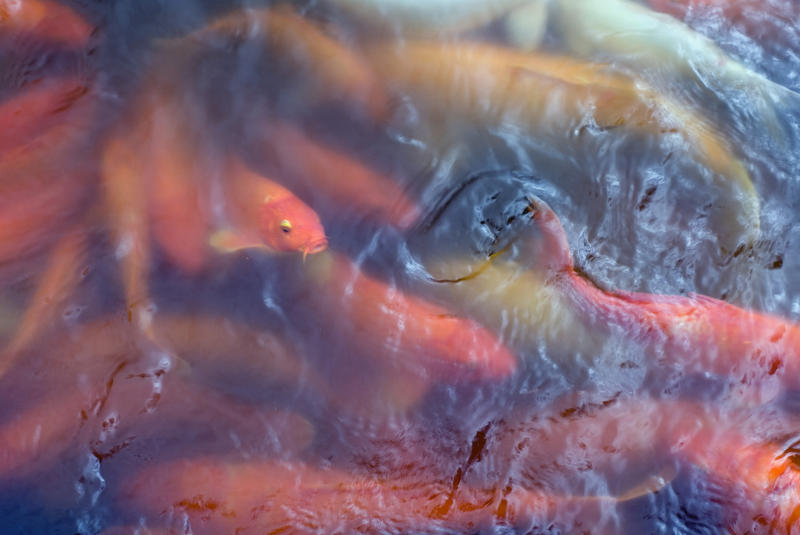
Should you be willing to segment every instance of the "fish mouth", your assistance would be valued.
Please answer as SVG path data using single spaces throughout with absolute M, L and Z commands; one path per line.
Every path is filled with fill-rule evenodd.
M 311 242 L 306 245 L 303 250 L 303 260 L 305 261 L 306 256 L 309 254 L 313 254 L 318 253 L 323 251 L 327 248 L 328 244 L 326 237 L 321 239 Z

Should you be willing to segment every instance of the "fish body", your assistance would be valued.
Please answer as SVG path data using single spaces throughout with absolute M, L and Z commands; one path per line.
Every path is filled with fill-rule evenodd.
M 393 29 L 407 35 L 434 37 L 438 35 L 467 31 L 488 23 L 504 14 L 510 10 L 526 4 L 529 0 L 498 0 L 491 2 L 479 0 L 395 0 L 376 2 L 369 0 L 327 0 L 332 4 L 351 13 L 377 27 Z
M 335 216 L 353 212 L 359 215 L 375 218 L 403 229 L 408 228 L 418 220 L 420 212 L 416 204 L 397 182 L 344 153 L 313 139 L 295 125 L 279 121 L 272 121 L 253 130 L 249 137 L 248 151 L 256 161 L 263 162 L 287 186 L 298 192 L 318 211 Z
M 228 236 L 226 247 L 232 250 L 254 246 L 264 246 L 270 250 L 282 252 L 300 251 L 304 255 L 317 253 L 326 249 L 327 243 L 323 226 L 316 212 L 285 187 L 278 183 L 252 171 L 237 159 L 232 158 L 226 174 L 224 188 L 227 193 L 227 212 L 235 229 L 241 229 L 236 236 Z M 218 246 L 224 246 L 219 240 L 224 236 L 218 233 L 215 237 Z M 231 241 L 234 237 L 238 241 Z
M 795 105 L 800 99 L 796 93 L 778 84 L 727 55 L 709 38 L 693 30 L 677 19 L 628 0 L 611 0 L 607 2 L 596 2 L 592 0 L 555 0 L 555 18 L 570 49 L 581 56 L 613 61 L 663 80 L 676 74 L 693 79 L 701 86 L 710 89 L 716 94 L 729 95 L 734 94 L 746 99 L 759 114 L 761 123 L 768 127 L 778 143 L 783 142 L 779 118 L 782 106 Z
M 121 279 L 126 305 L 130 309 L 147 304 L 149 297 L 149 280 L 151 253 L 149 242 L 150 227 L 148 214 L 147 197 L 141 169 L 137 137 L 113 133 L 103 149 L 101 160 L 101 176 L 103 187 L 105 211 L 114 245 L 114 254 L 121 267 Z
M 315 289 L 307 304 L 314 308 L 322 321 L 335 323 L 339 331 L 346 333 L 346 344 L 356 340 L 361 353 L 374 358 L 388 358 L 389 364 L 402 368 L 418 370 L 425 376 L 451 380 L 459 376 L 463 377 L 500 380 L 511 376 L 516 370 L 516 358 L 494 334 L 473 320 L 453 314 L 448 309 L 417 296 L 406 294 L 395 286 L 368 275 L 340 253 L 330 252 L 318 256 L 308 267 L 306 278 Z
M 714 216 L 714 225 L 723 249 L 732 252 L 741 243 L 750 244 L 759 234 L 759 199 L 746 169 L 733 153 L 729 144 L 701 115 L 660 94 L 642 82 L 613 71 L 606 65 L 581 62 L 570 58 L 542 53 L 524 53 L 507 48 L 483 44 L 444 44 L 432 42 L 414 42 L 397 45 L 372 46 L 369 53 L 375 67 L 395 89 L 408 94 L 423 106 L 421 113 L 431 116 L 433 122 L 443 122 L 453 115 L 464 116 L 488 126 L 514 125 L 560 145 L 574 132 L 588 126 L 604 131 L 618 128 L 660 137 L 677 133 L 683 138 L 686 152 L 698 163 L 710 169 L 715 192 L 721 196 L 719 211 Z
M 185 514 L 198 532 L 257 534 L 279 529 L 287 533 L 315 533 L 335 526 L 338 531 L 370 534 L 442 531 L 460 533 L 497 529 L 498 525 L 523 528 L 533 522 L 545 522 L 557 514 L 557 508 L 566 504 L 579 505 L 582 500 L 548 496 L 539 492 L 516 488 L 507 498 L 487 489 L 470 489 L 465 483 L 460 490 L 465 499 L 444 513 L 441 506 L 447 503 L 452 485 L 451 476 L 423 478 L 398 475 L 380 476 L 349 472 L 340 468 L 322 468 L 310 463 L 266 460 L 234 461 L 205 457 L 149 467 L 134 475 L 120 491 L 121 502 L 152 515 L 170 512 Z M 440 467 L 433 466 L 422 471 L 426 475 L 439 472 Z
M 614 326 L 621 327 L 630 338 L 640 340 L 653 347 L 661 347 L 672 362 L 679 362 L 684 370 L 700 373 L 712 373 L 741 380 L 742 384 L 758 385 L 771 376 L 779 377 L 785 387 L 796 389 L 800 386 L 800 326 L 779 317 L 741 308 L 717 299 L 700 295 L 678 296 L 623 292 L 610 292 L 599 289 L 575 272 L 566 236 L 557 217 L 545 203 L 538 200 L 532 216 L 542 233 L 540 250 L 543 256 L 552 259 L 544 267 L 549 283 L 560 289 L 561 294 L 574 309 L 581 322 L 611 333 Z
M 89 95 L 85 94 L 83 82 L 63 85 L 63 81 L 51 86 L 47 82 L 41 87 L 47 98 L 35 88 L 31 94 L 0 103 L 0 121 L 4 123 L 0 137 L 0 206 L 0 265 L 28 258 L 45 247 L 60 235 L 64 225 L 69 226 L 79 215 L 79 210 L 93 190 L 94 169 L 89 163 L 95 154 L 90 145 L 92 136 L 88 123 L 93 117 L 96 101 Z M 69 94 L 70 110 L 52 117 L 45 110 L 54 111 L 51 89 L 55 89 L 56 100 L 63 103 L 59 97 Z M 78 86 L 82 95 L 76 100 L 72 100 L 72 92 Z M 18 107 L 22 99 L 27 103 Z
M 20 38 L 24 33 L 47 42 L 51 42 L 77 48 L 85 46 L 92 31 L 92 27 L 78 14 L 60 2 L 49 0 L 0 0 L 0 42 L 6 39 Z
M 89 100 L 90 85 L 85 78 L 78 76 L 42 78 L 17 90 L 0 101 L 0 152 L 23 146 L 35 140 L 37 136 L 43 135 L 47 130 L 68 120 L 72 107 L 79 108 L 83 101 Z
M 795 24 L 800 16 L 799 6 L 796 2 L 781 0 L 773 1 L 759 0 L 649 0 L 649 5 L 657 11 L 670 14 L 681 20 L 686 20 L 688 16 L 707 16 L 716 18 L 721 17 L 729 24 L 744 31 L 748 36 L 759 41 L 768 41 L 775 38 L 777 32 L 783 27 L 790 27 Z
M 187 273 L 196 273 L 205 268 L 209 260 L 208 236 L 212 233 L 212 223 L 208 174 L 213 164 L 210 160 L 211 152 L 208 141 L 198 131 L 194 130 L 185 110 L 181 103 L 156 87 L 144 90 L 150 93 L 135 115 L 134 127 L 142 129 L 142 135 L 138 139 L 143 156 L 138 177 L 146 191 L 147 213 L 154 238 L 171 263 Z
M 17 353 L 28 344 L 41 332 L 51 326 L 56 316 L 55 312 L 62 310 L 64 303 L 81 281 L 81 273 L 86 267 L 86 233 L 79 228 L 73 228 L 61 237 L 54 249 L 20 320 L 13 338 L 5 350 L 13 354 Z M 0 378 L 12 361 L 0 361 Z
M 275 51 L 276 61 L 289 61 L 292 71 L 309 73 L 308 87 L 304 87 L 308 100 L 305 105 L 312 102 L 348 102 L 356 109 L 375 119 L 384 119 L 389 111 L 388 95 L 380 82 L 360 55 L 345 44 L 325 33 L 322 28 L 285 7 L 273 7 L 236 10 L 213 21 L 206 27 L 199 29 L 184 37 L 164 42 L 164 53 L 169 63 L 171 57 L 183 62 L 197 51 L 202 51 L 220 41 L 243 40 L 262 41 Z

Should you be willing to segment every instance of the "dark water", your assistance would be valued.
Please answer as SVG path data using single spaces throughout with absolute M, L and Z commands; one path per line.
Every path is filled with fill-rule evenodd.
M 800 503 L 798 392 L 800 388 L 800 280 L 797 276 L 800 124 L 800 24 L 790 3 L 764 0 L 758 24 L 752 7 L 731 18 L 713 2 L 652 2 L 686 21 L 606 40 L 602 14 L 581 16 L 580 0 L 553 0 L 535 52 L 514 49 L 519 2 L 469 3 L 419 14 L 378 2 L 378 14 L 342 0 L 274 4 L 187 0 L 0 2 L 0 84 L 0 493 L 0 534 L 231 533 L 796 533 Z M 629 4 L 607 3 L 613 25 L 629 22 Z M 725 72 L 719 53 L 739 62 Z

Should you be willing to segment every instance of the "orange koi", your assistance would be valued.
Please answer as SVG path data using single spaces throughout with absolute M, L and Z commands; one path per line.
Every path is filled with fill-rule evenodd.
M 82 47 L 87 44 L 92 28 L 85 19 L 60 2 L 48 0 L 0 0 L 0 39 L 27 34 L 33 35 L 44 41 L 60 43 L 72 47 Z
M 503 379 L 514 373 L 517 364 L 514 356 L 496 336 L 473 320 L 454 315 L 449 310 L 419 297 L 405 294 L 396 287 L 366 274 L 347 258 L 339 253 L 330 252 L 316 257 L 308 267 L 308 281 L 315 289 L 308 298 L 314 310 L 323 312 L 321 317 L 327 326 L 331 322 L 337 325 L 337 331 L 351 334 L 365 355 L 383 356 L 389 354 L 392 364 L 421 369 L 425 375 L 432 374 L 452 380 L 454 372 L 466 372 L 467 376 L 491 379 Z
M 550 283 L 559 288 L 585 322 L 606 330 L 611 325 L 621 326 L 632 334 L 637 333 L 647 340 L 664 342 L 666 354 L 690 370 L 736 376 L 745 384 L 759 384 L 760 380 L 775 375 L 788 385 L 797 386 L 800 379 L 800 326 L 779 317 L 744 309 L 714 298 L 693 294 L 687 297 L 626 292 L 606 292 L 596 287 L 575 272 L 566 236 L 558 218 L 545 203 L 537 199 L 533 203 L 533 217 L 542 232 L 543 250 Z
M 216 39 L 262 39 L 275 50 L 276 61 L 289 61 L 296 72 L 313 73 L 311 101 L 344 101 L 352 103 L 359 110 L 364 109 L 370 117 L 382 121 L 389 113 L 389 98 L 382 84 L 358 53 L 346 45 L 325 33 L 320 27 L 285 7 L 238 9 L 214 21 L 209 25 L 185 37 L 166 42 L 167 55 L 177 58 L 184 57 L 200 46 L 204 46 Z
M 88 147 L 89 137 L 83 122 L 91 116 L 93 103 L 90 99 L 76 105 L 75 114 L 63 117 L 64 120 L 50 126 L 25 145 L 0 151 L 0 259 L 0 265 L 29 257 L 51 243 L 62 234 L 61 229 L 77 216 L 79 208 L 91 193 L 92 170 L 86 162 L 91 160 L 94 151 Z M 7 139 L 11 139 L 11 135 L 6 132 Z
M 643 464 L 642 469 L 656 473 L 662 471 L 663 464 L 672 465 L 676 458 L 698 466 L 725 488 L 733 499 L 743 495 L 745 500 L 741 511 L 738 503 L 728 512 L 733 519 L 740 518 L 745 529 L 731 529 L 730 533 L 748 533 L 754 519 L 760 517 L 772 525 L 799 525 L 795 510 L 800 492 L 800 474 L 790 458 L 792 453 L 767 439 L 753 438 L 763 436 L 763 431 L 754 431 L 762 425 L 758 413 L 748 414 L 744 411 L 724 411 L 713 406 L 692 402 L 643 399 L 629 399 L 623 401 L 605 402 L 594 407 L 573 407 L 545 417 L 539 414 L 532 422 L 514 425 L 514 431 L 504 435 L 499 451 L 493 451 L 491 455 L 519 458 L 520 450 L 528 454 L 524 471 L 528 478 L 517 481 L 517 485 L 539 488 L 541 492 L 550 494 L 555 491 L 542 482 L 553 479 L 543 475 L 556 470 L 564 472 L 557 481 L 563 493 L 564 481 L 574 480 L 575 493 L 585 489 L 589 480 L 618 478 L 621 466 Z M 753 516 L 744 519 L 745 513 Z
M 171 515 L 189 520 L 193 529 L 205 533 L 231 533 L 252 534 L 278 531 L 289 533 L 315 533 L 335 528 L 337 532 L 392 533 L 443 531 L 458 533 L 490 531 L 498 526 L 530 527 L 530 522 L 551 518 L 558 507 L 571 502 L 570 498 L 551 497 L 538 492 L 516 488 L 508 499 L 495 490 L 481 493 L 481 502 L 474 504 L 466 503 L 445 513 L 438 507 L 446 498 L 452 485 L 452 477 L 443 476 L 421 481 L 410 477 L 352 474 L 340 469 L 320 468 L 297 461 L 227 461 L 216 458 L 200 458 L 166 463 L 143 469 L 119 491 L 120 501 L 160 521 Z
M 311 205 L 322 211 L 337 213 L 350 209 L 369 215 L 374 215 L 383 221 L 404 229 L 409 227 L 416 222 L 420 214 L 419 208 L 415 204 L 395 181 L 373 170 L 356 160 L 310 138 L 297 127 L 284 122 L 272 121 L 256 132 L 250 143 L 250 151 L 260 162 L 265 160 L 264 153 L 275 159 L 268 162 L 275 171 L 276 177 L 305 196 Z
M 0 479 L 23 475 L 51 463 L 74 448 L 89 446 L 96 457 L 109 458 L 128 447 L 135 448 L 137 439 L 180 429 L 179 435 L 194 427 L 209 431 L 209 421 L 216 422 L 221 433 L 235 432 L 245 447 L 251 445 L 262 451 L 265 429 L 280 436 L 281 447 L 297 452 L 308 446 L 314 436 L 314 428 L 304 417 L 289 411 L 239 402 L 205 387 L 190 384 L 180 377 L 171 375 L 162 380 L 135 365 L 136 357 L 130 354 L 123 358 L 117 355 L 118 362 L 106 362 L 104 368 L 112 367 L 110 373 L 98 374 L 101 368 L 96 365 L 81 388 L 72 387 L 40 400 L 32 406 L 0 417 Z M 183 438 L 173 435 L 178 443 Z
M 136 112 L 135 126 L 143 131 L 138 141 L 145 156 L 140 168 L 139 180 L 145 184 L 149 219 L 154 238 L 171 263 L 188 273 L 196 273 L 206 266 L 209 256 L 208 237 L 211 232 L 210 194 L 208 184 L 209 160 L 205 157 L 210 149 L 200 135 L 186 125 L 188 119 L 180 110 L 181 105 L 177 99 L 170 99 L 159 93 L 157 85 L 154 89 L 144 89 L 148 93 L 143 109 Z
M 476 43 L 408 42 L 401 45 L 376 45 L 367 51 L 375 69 L 400 91 L 409 95 L 424 107 L 421 114 L 431 117 L 431 129 L 436 133 L 428 142 L 437 147 L 442 127 L 452 127 L 452 116 L 467 117 L 486 126 L 510 124 L 562 145 L 585 126 L 593 125 L 602 130 L 623 129 L 658 137 L 673 133 L 683 137 L 688 155 L 712 171 L 714 192 L 725 199 L 715 217 L 719 224 L 715 225 L 722 247 L 732 253 L 740 243 L 749 244 L 758 236 L 759 198 L 747 170 L 734 154 L 731 145 L 702 115 L 659 93 L 639 80 L 613 71 L 607 65 L 583 62 L 571 58 L 544 53 L 524 53 L 508 48 Z
M 224 230 L 212 236 L 211 244 L 216 248 L 229 251 L 243 248 L 264 246 L 268 249 L 283 252 L 302 251 L 304 260 L 308 254 L 318 253 L 326 249 L 327 243 L 323 227 L 316 213 L 289 190 L 277 183 L 248 169 L 238 159 L 232 159 L 227 174 L 224 178 L 228 206 L 226 212 L 235 231 Z
M 86 235 L 79 229 L 74 229 L 60 239 L 55 248 L 21 319 L 13 339 L 5 350 L 14 355 L 30 343 L 35 337 L 51 323 L 55 312 L 78 284 L 85 259 Z M 2 377 L 11 360 L 0 360 L 0 377 Z
M 40 79 L 24 87 L 0 102 L 0 151 L 25 145 L 49 129 L 63 121 L 67 113 L 89 90 L 86 79 L 75 76 Z
M 79 392 L 75 392 L 68 396 L 58 396 L 54 399 L 48 399 L 29 409 L 17 412 L 10 420 L 0 422 L 0 442 L 3 446 L 0 450 L 0 479 L 11 475 L 17 475 L 33 469 L 39 461 L 51 459 L 64 450 L 64 445 L 74 438 L 80 428 L 83 418 L 80 410 L 88 400 Z
M 145 305 L 149 299 L 148 281 L 150 268 L 149 227 L 147 212 L 146 192 L 143 186 L 139 156 L 136 146 L 137 137 L 128 137 L 121 135 L 113 135 L 104 148 L 101 161 L 101 175 L 105 197 L 106 212 L 115 247 L 115 255 L 119 260 L 121 267 L 121 280 L 127 308 L 133 321 L 133 308 Z M 137 322 L 142 319 L 137 311 Z

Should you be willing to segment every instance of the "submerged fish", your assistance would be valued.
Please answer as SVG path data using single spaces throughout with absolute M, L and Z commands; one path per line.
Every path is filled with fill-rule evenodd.
M 717 299 L 700 295 L 679 296 L 603 291 L 575 272 L 566 236 L 558 218 L 544 202 L 535 199 L 532 216 L 541 235 L 536 255 L 539 266 L 545 266 L 544 276 L 566 301 L 583 324 L 614 336 L 615 328 L 621 328 L 628 338 L 661 349 L 671 362 L 679 364 L 683 370 L 700 374 L 711 373 L 732 379 L 734 384 L 757 388 L 774 376 L 787 388 L 796 389 L 800 388 L 800 326 L 779 317 L 741 308 Z
M 46 0 L 0 0 L 0 43 L 7 39 L 18 39 L 25 35 L 37 38 L 43 41 L 56 43 L 74 47 L 85 47 L 93 28 L 80 16 L 74 11 L 58 1 Z
M 393 474 L 351 473 L 341 468 L 322 467 L 300 461 L 252 460 L 225 460 L 221 458 L 205 457 L 158 464 L 134 474 L 118 492 L 120 501 L 140 514 L 179 517 L 199 532 L 255 534 L 278 530 L 290 533 L 316 533 L 330 530 L 334 525 L 337 532 L 370 534 L 436 532 L 457 533 L 490 532 L 499 528 L 517 530 L 558 518 L 558 507 L 570 508 L 575 529 L 588 518 L 600 520 L 599 500 L 553 496 L 515 486 L 502 492 L 498 488 L 472 489 L 462 484 L 463 494 L 473 494 L 478 503 L 464 502 L 444 513 L 440 506 L 447 501 L 452 485 L 452 475 L 441 474 L 441 466 L 431 466 L 420 471 L 424 478 Z M 431 459 L 414 459 L 412 466 L 431 463 Z M 606 533 L 605 529 L 594 524 L 593 533 Z M 583 507 L 583 515 L 575 513 Z
M 24 86 L 0 101 L 0 152 L 28 144 L 51 128 L 68 120 L 72 107 L 79 108 L 83 101 L 90 100 L 89 94 L 90 84 L 84 77 L 76 76 L 42 78 Z
M 656 92 L 640 81 L 612 71 L 606 66 L 540 53 L 526 53 L 486 44 L 443 44 L 431 42 L 412 42 L 401 45 L 375 46 L 368 51 L 375 67 L 396 89 L 409 94 L 423 106 L 421 113 L 427 115 L 434 126 L 455 116 L 465 116 L 488 127 L 513 125 L 561 145 L 586 126 L 603 132 L 617 128 L 655 136 L 659 139 L 677 134 L 682 137 L 685 150 L 696 162 L 711 170 L 715 196 L 719 195 L 713 224 L 723 250 L 731 253 L 741 244 L 750 244 L 759 234 L 759 199 L 746 169 L 733 153 L 729 144 L 701 115 Z
M 327 242 L 322 224 L 313 210 L 285 187 L 252 171 L 236 158 L 231 158 L 226 174 L 223 187 L 226 193 L 226 214 L 233 228 L 218 231 L 212 235 L 210 243 L 218 250 L 231 251 L 251 247 L 264 247 L 269 250 L 284 252 L 300 251 L 304 256 L 326 250 Z
M 750 37 L 759 41 L 767 41 L 776 39 L 776 32 L 783 28 L 796 27 L 797 22 L 800 18 L 800 5 L 790 0 L 648 0 L 650 5 L 657 11 L 671 14 L 681 20 L 686 20 L 688 16 L 696 17 L 723 18 L 728 23 L 743 31 Z
M 80 282 L 86 263 L 87 232 L 81 226 L 76 226 L 63 235 L 55 246 L 31 296 L 16 328 L 14 336 L 5 349 L 10 354 L 15 354 L 32 342 L 37 335 L 51 326 L 67 299 Z M 4 375 L 6 370 L 13 360 L 7 357 L 0 359 L 0 378 Z
M 94 171 L 91 162 L 95 152 L 91 146 L 93 138 L 89 124 L 94 117 L 96 100 L 87 93 L 82 81 L 62 81 L 48 82 L 26 94 L 0 103 L 0 189 L 0 265 L 28 258 L 60 236 L 64 225 L 68 225 L 78 216 L 83 203 L 91 194 Z M 69 111 L 58 112 L 66 94 Z
M 743 411 L 690 401 L 669 399 L 633 398 L 600 403 L 593 407 L 583 405 L 528 417 L 499 439 L 501 447 L 488 454 L 499 456 L 509 455 L 524 466 L 518 471 L 525 475 L 514 482 L 518 485 L 535 487 L 543 493 L 574 492 L 612 484 L 641 469 L 652 474 L 665 464 L 677 470 L 676 461 L 701 468 L 722 496 L 722 518 L 731 533 L 748 533 L 756 517 L 771 525 L 799 526 L 794 511 L 800 491 L 800 473 L 781 445 L 766 437 L 796 432 L 796 422 L 787 421 L 778 429 L 763 430 L 763 415 L 757 411 Z
M 780 119 L 783 107 L 800 104 L 800 95 L 778 84 L 727 55 L 709 38 L 693 30 L 679 20 L 628 0 L 610 0 L 599 2 L 592 0 L 554 0 L 555 18 L 571 51 L 586 57 L 598 57 L 632 67 L 658 77 L 679 75 L 695 79 L 699 85 L 710 89 L 716 94 L 729 95 L 734 94 L 750 103 L 760 115 L 761 121 L 768 126 L 777 144 L 784 143 Z
M 321 212 L 335 216 L 351 212 L 375 218 L 403 229 L 408 228 L 416 222 L 420 213 L 416 204 L 396 181 L 372 169 L 358 160 L 313 139 L 296 126 L 286 122 L 272 120 L 267 123 L 253 127 L 247 142 L 247 149 L 256 161 L 261 162 L 274 173 L 276 177 L 305 197 L 311 205 Z
M 313 287 L 312 295 L 304 295 L 302 304 L 312 308 L 315 321 L 327 326 L 333 324 L 346 343 L 355 343 L 359 351 L 370 358 L 385 359 L 390 366 L 421 371 L 421 375 L 453 380 L 460 375 L 468 378 L 503 379 L 513 374 L 517 367 L 516 358 L 494 334 L 473 320 L 455 315 L 445 308 L 417 296 L 406 294 L 395 286 L 368 275 L 341 253 L 330 251 L 316 257 L 306 268 L 304 288 Z
M 378 27 L 391 29 L 415 36 L 423 35 L 429 37 L 469 30 L 490 22 L 509 11 L 529 3 L 529 0 L 497 0 L 490 2 L 483 0 L 392 0 L 377 2 L 369 0 L 327 0 L 332 4 L 356 15 L 360 18 Z
M 289 8 L 283 7 L 240 9 L 211 22 L 208 26 L 195 31 L 185 37 L 163 42 L 166 64 L 173 60 L 184 62 L 198 51 L 202 52 L 219 41 L 228 42 L 232 40 L 262 42 L 274 49 L 275 61 L 288 61 L 293 73 L 300 72 L 310 77 L 303 89 L 305 98 L 304 106 L 308 107 L 317 102 L 344 101 L 350 103 L 356 110 L 364 110 L 372 118 L 383 119 L 389 110 L 388 96 L 380 81 L 356 51 L 327 34 L 321 27 L 302 17 Z M 269 70 L 275 69 L 270 65 Z

